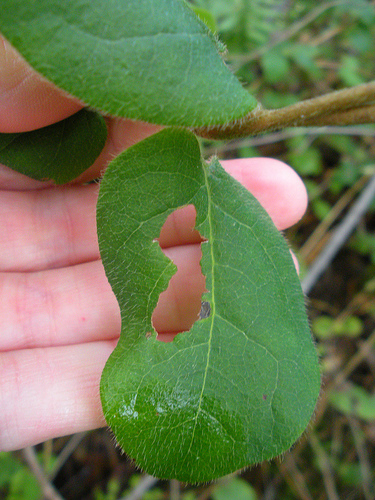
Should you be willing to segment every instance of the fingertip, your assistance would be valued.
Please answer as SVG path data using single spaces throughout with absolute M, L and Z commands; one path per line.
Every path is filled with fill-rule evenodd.
M 278 229 L 282 230 L 295 224 L 301 219 L 305 212 L 307 207 L 308 201 L 307 191 L 302 180 L 294 170 L 286 164 L 279 160 L 270 158 L 260 158 L 251 158 L 222 161 L 223 166 L 227 171 L 231 175 L 248 189 L 258 200 L 267 211 Z

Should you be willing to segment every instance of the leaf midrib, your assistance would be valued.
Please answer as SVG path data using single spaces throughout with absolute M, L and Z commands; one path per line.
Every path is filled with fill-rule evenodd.
M 158 31 L 154 33 L 139 34 L 128 36 L 124 35 L 116 39 L 112 38 L 104 37 L 102 32 L 101 36 L 100 36 L 87 30 L 82 26 L 72 23 L 60 16 L 55 16 L 60 19 L 57 23 L 56 30 L 63 30 L 63 32 L 70 31 L 77 33 L 83 36 L 92 38 L 99 42 L 110 44 L 118 44 L 132 42 L 137 40 L 150 39 L 155 40 L 155 38 L 173 37 L 174 38 L 189 38 L 202 37 L 206 40 L 207 33 L 203 31 L 182 32 L 164 32 Z M 45 24 L 43 21 L 42 25 Z M 43 16 L 41 16 L 42 20 Z
M 207 352 L 207 360 L 203 379 L 201 392 L 199 398 L 198 406 L 195 418 L 195 422 L 189 447 L 187 454 L 190 452 L 194 439 L 199 415 L 201 411 L 202 401 L 205 389 L 210 359 L 214 320 L 216 312 L 215 293 L 215 276 L 214 272 L 215 268 L 215 261 L 213 249 L 214 247 L 214 239 L 212 221 L 212 212 L 211 214 L 212 198 L 208 176 L 208 165 L 202 160 L 202 167 L 204 175 L 204 179 L 207 192 L 207 218 L 209 226 L 209 237 L 208 241 L 210 246 L 211 264 L 211 299 L 210 303 L 211 309 L 211 322 L 208 341 Z

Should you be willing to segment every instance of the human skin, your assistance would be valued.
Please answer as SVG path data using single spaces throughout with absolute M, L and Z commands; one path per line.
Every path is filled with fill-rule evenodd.
M 100 403 L 99 386 L 101 372 L 118 339 L 120 331 L 120 314 L 118 304 L 105 276 L 98 249 L 95 215 L 98 185 L 83 185 L 84 181 L 96 178 L 103 172 L 110 159 L 131 145 L 157 131 L 158 127 L 139 122 L 107 118 L 108 140 L 102 153 L 93 166 L 71 185 L 58 187 L 31 179 L 0 165 L 0 313 L 2 328 L 0 339 L 0 450 L 15 450 L 56 437 L 96 428 L 105 425 Z M 153 322 L 161 340 L 170 341 L 177 332 L 189 329 L 197 318 L 205 285 L 199 263 L 201 255 L 199 234 L 194 229 L 195 211 L 193 207 L 184 207 L 169 217 L 160 234 L 159 242 L 165 253 L 177 264 L 178 272 L 172 279 L 167 291 L 162 294 L 153 316 Z M 82 105 L 39 77 L 4 40 L 0 39 L 0 132 L 17 132 L 35 129 L 58 121 L 79 110 Z M 297 222 L 306 210 L 307 196 L 303 183 L 292 169 L 280 161 L 264 158 L 222 161 L 224 168 L 254 194 L 270 215 L 278 229 L 283 230 Z

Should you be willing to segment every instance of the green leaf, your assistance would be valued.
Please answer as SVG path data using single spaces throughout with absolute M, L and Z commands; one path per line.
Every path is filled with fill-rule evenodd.
M 356 316 L 349 316 L 345 318 L 335 318 L 325 315 L 321 315 L 314 320 L 312 324 L 312 328 L 316 337 L 323 340 L 341 336 L 345 336 L 354 338 L 360 336 L 364 328 L 362 320 Z
M 110 2 L 99 0 L 39 0 L 1 0 L 0 30 L 34 68 L 58 86 L 79 98 L 88 105 L 108 114 L 162 124 L 196 126 L 219 124 L 241 118 L 256 106 L 256 100 L 247 93 L 225 65 L 218 53 L 214 37 L 183 0 L 114 0 Z
M 22 469 L 22 465 L 11 453 L 7 452 L 0 452 L 0 488 L 3 488 L 8 485 L 12 476 L 18 471 Z
M 276 84 L 287 79 L 289 74 L 291 70 L 289 61 L 280 50 L 269 50 L 261 59 L 261 64 L 264 76 L 266 82 L 272 84 Z
M 201 21 L 205 23 L 212 33 L 215 33 L 217 30 L 215 19 L 211 12 L 206 9 L 195 6 L 191 4 L 188 4 L 189 6 L 195 13 Z
M 340 478 L 344 483 L 346 485 L 353 487 L 361 487 L 365 478 L 363 478 L 363 469 L 359 462 L 353 463 L 351 460 L 350 462 L 346 461 L 342 461 L 338 460 L 337 463 L 334 463 L 335 470 L 338 474 Z
M 73 180 L 90 167 L 103 149 L 107 135 L 107 128 L 104 120 L 98 113 L 84 109 L 70 117 L 55 124 L 33 131 L 22 133 L 0 134 L 0 163 L 21 173 L 38 180 L 52 180 L 57 184 L 62 184 Z
M 361 67 L 360 60 L 356 57 L 349 55 L 343 55 L 341 59 L 339 68 L 338 73 L 342 79 L 345 85 L 350 86 L 354 86 L 359 85 L 365 83 L 365 79 L 361 75 Z
M 375 419 L 375 395 L 368 392 L 362 387 L 355 385 L 350 385 L 345 390 L 339 391 L 332 391 L 330 395 L 330 401 L 333 407 L 345 414 L 354 416 L 368 422 L 373 422 Z
M 41 498 L 42 492 L 39 484 L 34 474 L 12 454 L 7 452 L 0 452 L 0 496 L 7 490 L 6 499 L 9 500 L 18 499 L 37 500 Z
M 208 165 L 201 158 L 197 139 L 189 132 L 177 129 L 166 129 L 127 150 L 110 164 L 102 180 L 97 209 L 99 244 L 105 270 L 120 306 L 122 321 L 121 337 L 102 374 L 101 397 L 105 416 L 119 443 L 141 468 L 160 478 L 176 478 L 185 482 L 205 482 L 277 455 L 289 448 L 305 429 L 313 411 L 320 387 L 320 377 L 316 353 L 310 334 L 299 280 L 287 245 L 260 204 L 214 160 Z M 151 317 L 161 292 L 165 290 L 175 269 L 174 264 L 164 255 L 155 239 L 168 215 L 177 208 L 193 203 L 197 211 L 196 227 L 207 242 L 202 244 L 202 266 L 208 292 L 201 299 L 210 303 L 210 317 L 195 322 L 190 331 L 178 334 L 170 344 L 158 341 L 151 322 Z
M 257 500 L 257 495 L 255 491 L 251 486 L 251 485 L 244 480 L 236 477 L 222 485 L 220 485 L 213 491 L 212 496 L 212 500 Z
M 312 79 L 322 79 L 322 72 L 316 62 L 317 59 L 320 54 L 319 48 L 311 45 L 295 43 L 291 45 L 288 51 L 290 57 L 299 67 L 307 72 L 308 76 Z

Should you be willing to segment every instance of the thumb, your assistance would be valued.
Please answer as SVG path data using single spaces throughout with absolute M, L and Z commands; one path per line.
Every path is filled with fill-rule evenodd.
M 38 74 L 29 66 L 12 46 L 0 35 L 0 133 L 22 132 L 37 129 L 59 121 L 77 112 L 83 106 L 80 102 L 57 88 Z
M 13 47 L 0 35 L 0 133 L 25 132 L 47 126 L 64 119 L 73 114 L 83 107 L 82 103 L 53 85 L 32 69 Z M 93 165 L 75 181 L 79 183 L 86 182 L 98 177 L 112 158 L 131 145 L 156 132 L 160 127 L 145 123 L 128 120 L 107 118 L 108 138 L 104 149 Z

